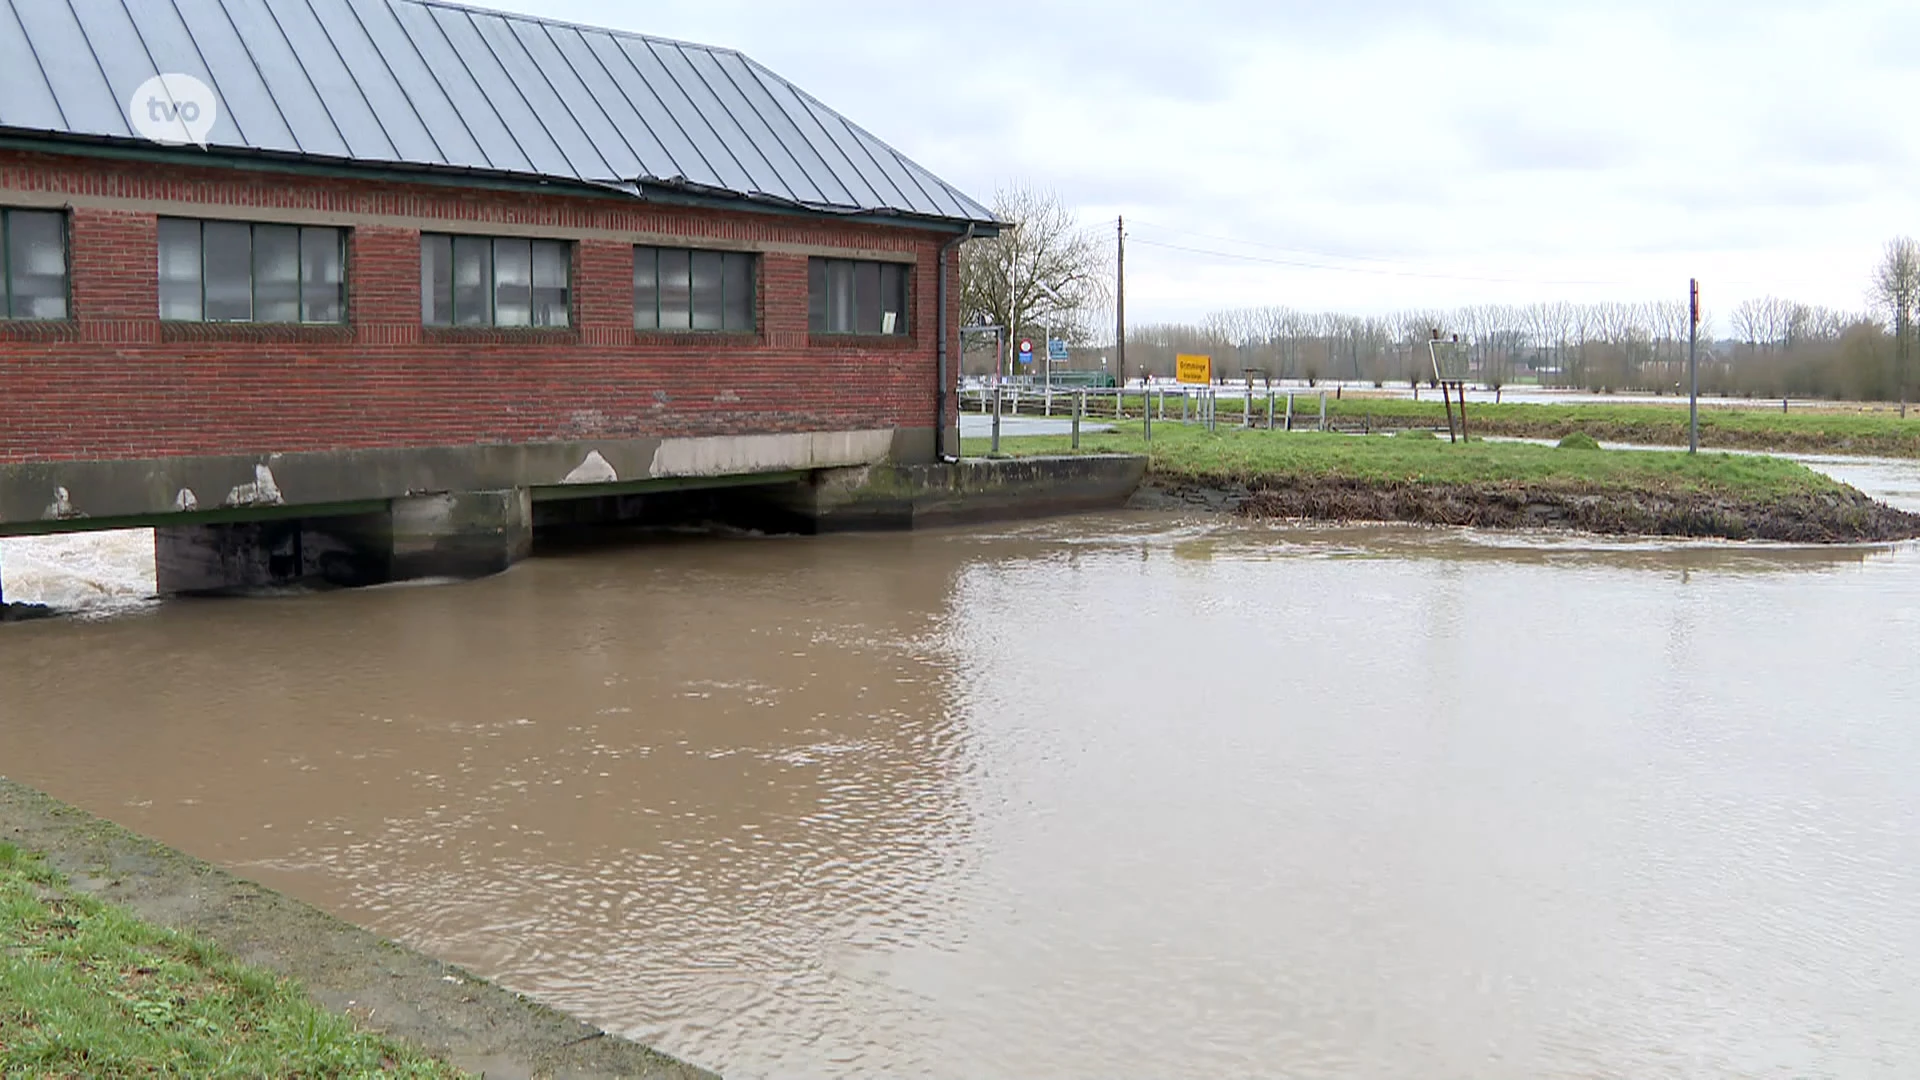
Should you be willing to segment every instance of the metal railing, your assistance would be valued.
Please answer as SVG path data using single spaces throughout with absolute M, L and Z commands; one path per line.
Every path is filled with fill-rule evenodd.
M 1291 431 L 1303 429 L 1297 426 L 1311 421 L 1314 431 L 1329 431 L 1328 391 L 1305 392 L 1268 386 L 1262 393 L 1251 387 L 1205 386 L 1098 388 L 1057 388 L 1053 386 L 1010 384 L 963 386 L 959 399 L 961 409 L 995 416 L 995 451 L 998 447 L 999 418 L 1003 415 L 1072 416 L 1074 420 L 1109 417 L 1117 421 L 1135 418 L 1201 425 L 1210 430 L 1218 430 L 1220 398 L 1239 399 L 1241 427 Z M 1168 398 L 1177 400 L 1177 415 L 1168 417 Z M 1306 414 L 1299 407 L 1303 398 L 1309 409 L 1318 408 Z

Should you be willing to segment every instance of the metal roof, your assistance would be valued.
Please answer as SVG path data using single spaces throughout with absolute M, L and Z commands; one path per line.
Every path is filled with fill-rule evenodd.
M 764 200 L 837 213 L 876 213 L 991 226 L 993 213 L 779 76 L 735 51 L 422 0 L 0 0 L 0 130 L 140 142 L 127 113 L 136 89 L 159 73 L 191 74 L 216 90 L 220 105 L 209 148 L 364 163 L 467 170 L 646 190 L 665 187 L 700 195 Z

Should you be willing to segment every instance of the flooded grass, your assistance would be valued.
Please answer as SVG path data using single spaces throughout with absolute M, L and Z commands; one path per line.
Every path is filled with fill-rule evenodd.
M 1338 479 L 1377 484 L 1523 484 L 1592 491 L 1692 492 L 1760 499 L 1846 492 L 1845 486 L 1793 461 L 1749 455 L 1640 453 L 1625 451 L 1580 452 L 1530 444 L 1470 442 L 1458 445 L 1443 439 L 1363 438 L 1334 434 L 1273 432 L 1226 428 L 1210 433 L 1194 425 L 1156 424 L 1151 445 L 1144 440 L 1138 424 L 1128 424 L 1113 433 L 1083 436 L 1082 451 L 1145 453 L 1156 479 L 1257 485 L 1304 479 Z M 1018 454 L 1065 452 L 1071 444 L 1069 438 L 1046 436 L 1002 439 L 1003 451 Z M 985 440 L 967 440 L 969 452 L 985 450 Z
M 1777 407 L 1703 406 L 1700 411 L 1701 445 L 1718 448 L 1803 453 L 1836 453 L 1913 458 L 1920 457 L 1920 409 L 1904 420 L 1890 408 L 1880 411 L 1820 406 L 1796 406 L 1786 412 Z M 1683 401 L 1673 404 L 1506 404 L 1468 403 L 1468 420 L 1472 433 L 1555 440 L 1580 431 L 1600 441 L 1675 446 L 1688 444 L 1688 414 Z M 1410 426 L 1446 427 L 1446 412 L 1441 402 L 1355 396 L 1327 401 L 1329 422 L 1343 426 L 1385 431 Z M 1218 402 L 1223 424 L 1230 413 L 1236 423 L 1242 416 L 1244 400 L 1223 395 Z M 1255 397 L 1256 421 L 1264 419 L 1264 396 Z M 1317 399 L 1312 402 L 1310 420 L 1317 421 Z
M 1571 436 L 1565 448 L 1524 443 L 1453 442 L 1429 438 L 1371 437 L 1226 428 L 1213 432 L 1187 425 L 1156 425 L 1150 445 L 1137 425 L 1125 425 L 1112 433 L 1082 437 L 1082 451 L 1142 453 L 1150 457 L 1149 484 L 1182 500 L 1220 506 L 1254 517 L 1348 521 L 1391 521 L 1490 528 L 1572 529 L 1603 534 L 1661 535 L 1819 543 L 1883 542 L 1920 536 L 1920 516 L 1893 509 L 1797 462 L 1759 455 L 1655 453 L 1604 450 L 1585 437 Z M 1016 455 L 1067 451 L 1070 440 L 1054 437 L 1003 439 L 1002 450 Z
M 116 908 L 75 892 L 39 856 L 0 842 L 0 1074 L 65 1077 L 123 1076 L 454 1077 L 465 1075 L 440 1062 L 358 1029 L 350 1018 L 317 1008 L 296 984 L 235 962 L 206 941 L 152 926 Z

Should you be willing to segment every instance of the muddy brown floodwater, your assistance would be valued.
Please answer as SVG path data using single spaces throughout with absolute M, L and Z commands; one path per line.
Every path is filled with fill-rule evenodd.
M 1913 1077 L 1920 1064 L 1920 547 L 1809 549 L 1379 528 L 1307 528 L 1125 515 L 946 533 L 806 539 L 660 537 L 556 553 L 478 584 L 155 605 L 116 617 L 0 627 L 0 771 L 591 1020 L 733 1076 L 1751 1077 Z

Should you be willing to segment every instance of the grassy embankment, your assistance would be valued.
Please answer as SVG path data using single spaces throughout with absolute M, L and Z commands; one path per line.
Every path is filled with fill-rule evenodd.
M 1920 458 L 1920 408 L 1903 421 L 1892 408 L 1797 407 L 1784 413 L 1779 408 L 1703 406 L 1699 412 L 1703 447 L 1797 453 L 1828 453 Z M 1468 405 L 1468 420 L 1472 434 L 1557 439 L 1579 430 L 1603 442 L 1682 446 L 1688 442 L 1688 416 L 1684 401 L 1674 404 L 1484 404 L 1475 400 Z M 1421 401 L 1353 395 L 1327 401 L 1329 422 L 1343 429 L 1390 430 L 1413 426 L 1445 429 L 1444 405 L 1424 393 Z M 1222 426 L 1241 422 L 1245 398 L 1223 390 L 1217 401 Z M 1318 391 L 1296 393 L 1296 425 L 1318 423 Z M 1266 404 L 1264 394 L 1255 394 L 1255 423 L 1264 423 Z M 1111 398 L 1090 400 L 1089 411 L 1111 410 Z M 1037 411 L 1037 401 L 1022 398 L 1023 413 Z M 1138 396 L 1128 400 L 1129 413 L 1138 415 Z
M 1574 449 L 1519 443 L 1450 443 L 1443 438 L 1270 432 L 1160 424 L 1147 444 L 1136 421 L 1109 433 L 1083 435 L 1081 451 L 1143 453 L 1149 457 L 1149 482 L 1163 491 L 1225 495 L 1225 502 L 1252 516 L 1391 521 L 1499 527 L 1571 528 L 1597 532 L 1833 542 L 1894 539 L 1920 535 L 1920 517 L 1900 513 L 1797 463 L 1761 456 Z M 1068 452 L 1068 437 L 1004 438 L 1003 452 L 1019 455 Z M 988 440 L 968 439 L 965 452 L 985 454 Z
M 123 911 L 72 891 L 40 857 L 0 842 L 0 1076 L 96 1076 L 455 1077 L 464 1075 L 445 1064 L 358 1029 L 350 1018 L 321 1010 L 292 983 L 234 962 L 209 943 L 141 922 Z
M 1449 443 L 1445 438 L 1363 437 L 1329 434 L 1250 431 L 1223 426 L 1212 434 L 1195 425 L 1155 424 L 1151 444 L 1144 442 L 1139 422 L 1127 422 L 1111 433 L 1084 433 L 1082 452 L 1145 453 L 1150 459 L 1151 475 L 1158 481 L 1260 486 L 1301 479 L 1340 479 L 1379 483 L 1484 484 L 1512 483 L 1558 485 L 1583 489 L 1692 491 L 1755 498 L 1841 492 L 1842 485 L 1801 465 L 1780 459 L 1748 455 L 1565 450 L 1526 443 Z M 1069 452 L 1068 436 L 1025 436 L 1002 439 L 1003 451 L 1018 455 Z M 970 455 L 986 454 L 989 439 L 966 439 L 964 449 Z

